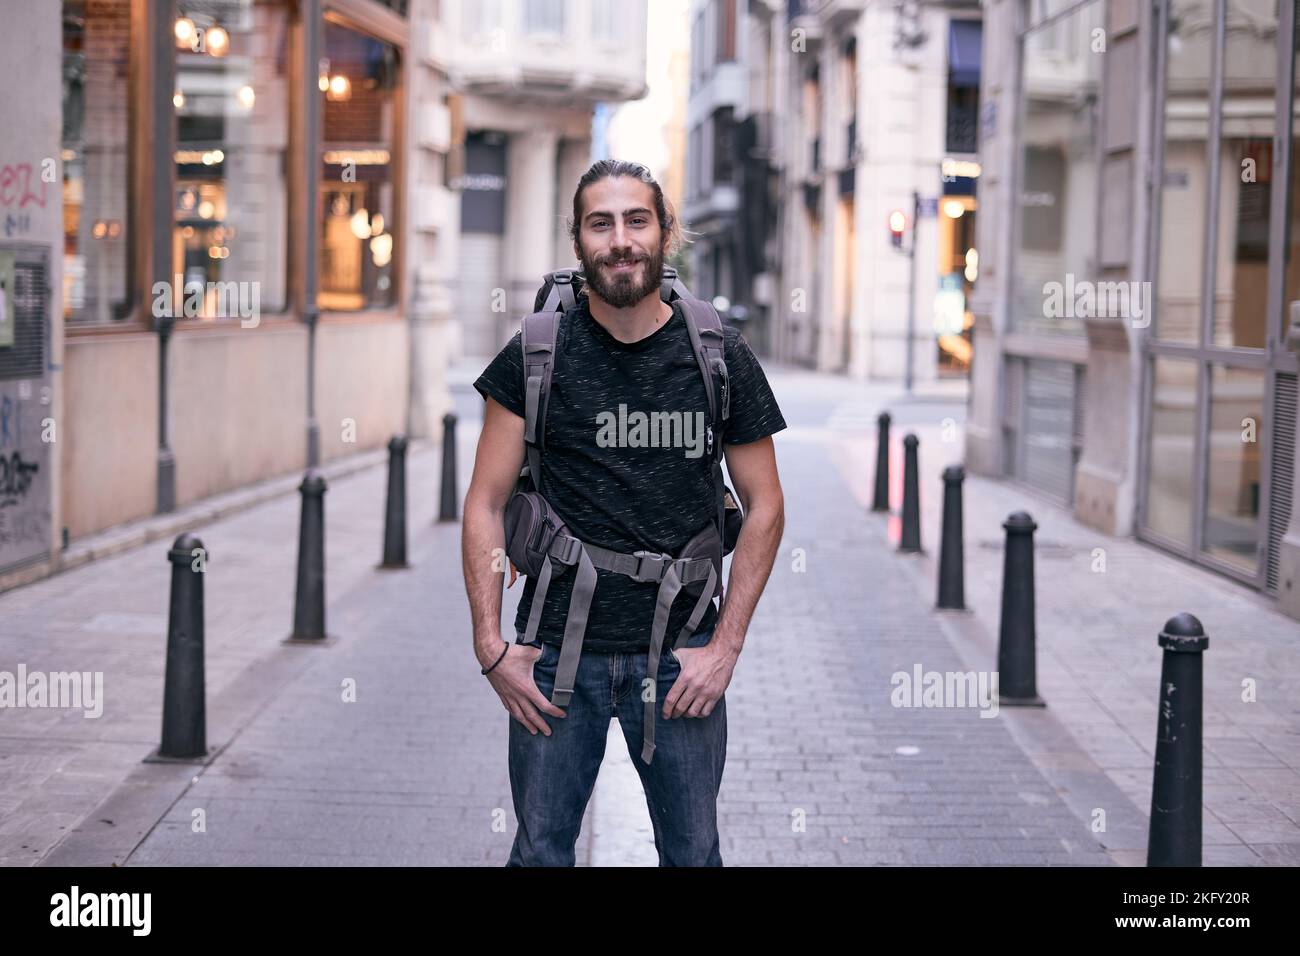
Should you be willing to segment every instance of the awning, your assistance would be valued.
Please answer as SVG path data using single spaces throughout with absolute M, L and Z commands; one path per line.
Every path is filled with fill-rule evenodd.
M 982 31 L 982 20 L 951 20 L 949 26 L 948 60 L 951 84 L 956 87 L 978 87 L 981 69 Z

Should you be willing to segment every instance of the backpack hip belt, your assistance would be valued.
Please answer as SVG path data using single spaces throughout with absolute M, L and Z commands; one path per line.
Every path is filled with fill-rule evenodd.
M 573 694 L 589 608 L 597 580 L 596 569 L 624 574 L 637 582 L 659 584 L 647 662 L 647 676 L 654 682 L 655 692 L 644 704 L 642 760 L 649 764 L 653 757 L 656 718 L 658 668 L 672 605 L 683 589 L 702 582 L 703 586 L 687 621 L 676 637 L 673 648 L 680 648 L 694 632 L 715 594 L 718 575 L 713 556 L 680 557 L 648 551 L 621 553 L 585 542 L 565 533 L 556 533 L 537 578 L 524 642 L 534 641 L 555 564 L 577 567 L 577 575 L 570 598 L 551 702 L 560 707 L 568 706 Z

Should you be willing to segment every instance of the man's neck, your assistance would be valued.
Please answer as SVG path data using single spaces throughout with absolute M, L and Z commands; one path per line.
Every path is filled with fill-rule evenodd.
M 663 326 L 673 313 L 672 307 L 663 301 L 658 294 L 650 294 L 631 307 L 624 309 L 614 308 L 588 288 L 587 293 L 590 314 L 612 337 L 621 342 L 630 344 L 647 337 Z

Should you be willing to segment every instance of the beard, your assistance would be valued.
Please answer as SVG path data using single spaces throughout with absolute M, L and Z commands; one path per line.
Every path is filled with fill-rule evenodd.
M 622 309 L 632 307 L 650 294 L 658 292 L 662 279 L 664 257 L 662 251 L 657 249 L 645 256 L 635 253 L 624 256 L 605 256 L 590 260 L 585 250 L 580 248 L 580 260 L 586 279 L 586 285 L 612 307 Z M 616 262 L 639 261 L 641 278 L 638 282 L 636 276 L 637 270 L 621 274 L 610 274 L 606 268 Z

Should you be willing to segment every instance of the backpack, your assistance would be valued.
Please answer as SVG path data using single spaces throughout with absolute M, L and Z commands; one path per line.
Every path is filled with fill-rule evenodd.
M 619 553 L 576 538 L 545 499 L 541 473 L 546 415 L 559 326 L 566 312 L 575 307 L 586 276 L 572 270 L 560 270 L 546 275 L 534 301 L 535 311 L 521 321 L 524 376 L 526 461 L 505 512 L 506 551 L 514 567 L 536 581 L 524 642 L 534 642 L 551 577 L 575 567 L 576 578 L 570 600 L 551 702 L 566 707 L 572 696 L 590 602 L 595 589 L 597 568 L 627 575 L 640 582 L 658 582 L 659 588 L 651 635 L 647 674 L 655 681 L 671 607 L 680 591 L 696 596 L 696 605 L 672 647 L 679 649 L 692 634 L 715 596 L 722 596 L 722 558 L 733 550 L 743 521 L 742 510 L 722 478 L 723 434 L 730 415 L 730 384 L 725 362 L 722 322 L 713 305 L 692 297 L 673 269 L 665 267 L 660 298 L 669 303 L 680 301 L 688 333 L 708 395 L 705 454 L 709 456 L 717 504 L 715 518 L 685 544 L 677 556 L 646 551 Z M 649 765 L 654 751 L 655 699 L 645 705 L 643 761 Z

